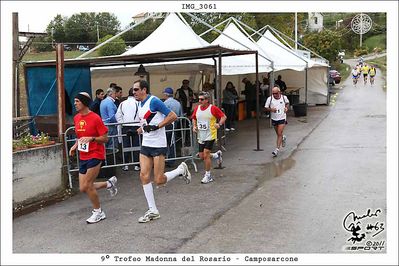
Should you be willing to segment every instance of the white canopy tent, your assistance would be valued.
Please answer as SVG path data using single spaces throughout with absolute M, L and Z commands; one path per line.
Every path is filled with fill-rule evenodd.
M 328 69 L 328 65 L 324 63 L 315 61 L 295 54 L 295 52 L 283 44 L 268 30 L 262 36 L 257 42 L 257 44 L 270 53 L 271 58 L 275 61 L 275 65 L 276 75 L 281 75 L 283 80 L 285 81 L 288 87 L 299 88 L 300 102 L 306 102 L 311 105 L 316 104 L 328 104 L 328 85 L 327 81 Z M 307 90 L 303 89 L 307 86 Z

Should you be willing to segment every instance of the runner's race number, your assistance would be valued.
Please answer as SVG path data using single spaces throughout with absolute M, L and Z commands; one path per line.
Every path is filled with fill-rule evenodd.
M 82 152 L 88 152 L 89 150 L 89 143 L 81 143 L 79 140 L 78 142 L 78 150 Z
M 198 129 L 201 130 L 207 130 L 209 129 L 209 125 L 208 121 L 198 121 Z

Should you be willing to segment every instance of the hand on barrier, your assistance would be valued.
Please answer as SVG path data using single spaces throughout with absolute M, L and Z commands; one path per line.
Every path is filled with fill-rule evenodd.
M 159 129 L 158 125 L 145 125 L 144 127 L 143 125 L 143 130 L 148 133 L 152 131 L 158 130 Z

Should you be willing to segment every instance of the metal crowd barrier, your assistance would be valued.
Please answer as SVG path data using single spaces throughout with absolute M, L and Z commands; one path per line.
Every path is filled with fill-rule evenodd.
M 178 119 L 172 124 L 166 127 L 166 131 L 168 146 L 168 153 L 164 161 L 172 163 L 177 160 L 183 160 L 186 162 L 191 162 L 191 163 L 197 173 L 197 166 L 194 159 L 197 159 L 198 144 L 193 134 L 191 121 L 185 117 L 178 117 Z M 106 148 L 106 155 L 105 162 L 101 168 L 103 169 L 107 168 L 139 165 L 139 161 L 133 161 L 134 155 L 135 152 L 139 152 L 141 148 L 141 141 L 142 135 L 136 135 L 139 139 L 138 145 L 133 145 L 131 136 L 129 145 L 125 145 L 123 140 L 120 144 L 119 140 L 130 136 L 127 133 L 120 130 L 120 134 L 116 129 L 114 134 L 108 136 L 109 140 L 107 144 L 112 143 L 110 148 Z M 68 175 L 70 188 L 73 188 L 73 178 L 72 174 L 79 172 L 79 152 L 77 151 L 74 160 L 69 155 L 69 151 L 76 141 L 75 127 L 69 127 L 65 132 L 63 136 L 65 145 L 66 157 L 66 164 Z M 113 127 L 132 128 L 130 123 L 110 123 L 105 125 L 109 127 Z M 124 153 L 130 153 L 131 160 L 129 162 L 125 161 Z

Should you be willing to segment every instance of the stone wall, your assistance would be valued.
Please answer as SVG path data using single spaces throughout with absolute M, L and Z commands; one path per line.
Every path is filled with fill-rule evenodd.
M 62 172 L 62 162 L 63 154 L 62 144 L 56 144 L 54 145 L 13 152 L 13 206 L 14 208 L 19 205 L 32 203 L 51 196 L 66 188 Z

